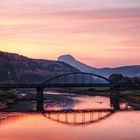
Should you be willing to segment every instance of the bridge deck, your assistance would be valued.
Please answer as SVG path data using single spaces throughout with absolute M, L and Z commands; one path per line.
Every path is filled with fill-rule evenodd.
M 44 85 L 36 84 L 0 84 L 0 89 L 6 89 L 10 88 L 8 89 L 19 88 L 35 88 L 39 87 L 48 88 L 58 88 L 73 87 L 108 87 L 111 85 L 109 84 L 42 84 Z
M 114 89 L 123 90 L 121 91 L 126 90 L 138 90 L 140 89 L 140 85 L 136 84 L 125 84 L 117 85 L 113 85 L 109 83 L 95 83 L 89 84 L 83 83 L 85 84 L 78 83 L 74 83 L 72 84 L 0 84 L 0 89 L 8 89 L 23 88 L 32 88 L 36 89 L 37 87 L 48 88 L 58 88 L 73 87 L 113 87 Z

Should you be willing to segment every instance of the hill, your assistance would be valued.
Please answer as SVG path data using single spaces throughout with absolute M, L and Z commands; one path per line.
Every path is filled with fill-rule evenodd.
M 73 56 L 69 55 L 63 55 L 59 57 L 58 60 L 60 62 L 64 62 L 78 69 L 83 72 L 87 72 L 96 74 L 101 75 L 107 77 L 108 77 L 113 74 L 115 73 L 116 74 L 121 74 L 125 76 L 132 77 L 140 77 L 140 65 L 134 66 L 127 66 L 112 68 L 97 68 L 89 66 L 75 59 Z
M 64 73 L 72 72 L 76 72 L 80 70 L 78 70 L 72 66 L 63 62 L 59 62 L 57 61 L 34 59 L 30 58 L 20 55 L 17 54 L 4 52 L 0 51 L 0 83 L 8 82 L 15 83 L 40 83 L 50 78 Z

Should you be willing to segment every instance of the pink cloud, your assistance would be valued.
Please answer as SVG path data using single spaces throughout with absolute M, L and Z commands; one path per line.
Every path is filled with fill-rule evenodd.
M 91 59 L 91 53 L 90 57 L 85 57 L 85 59 L 80 58 L 86 62 L 93 65 L 94 64 L 98 65 L 100 62 L 100 65 L 116 65 L 124 63 L 124 62 L 139 63 L 137 60 L 139 57 L 140 47 L 139 49 L 140 43 L 139 39 L 140 37 L 140 8 L 137 6 L 122 6 L 116 5 L 102 7 L 98 6 L 96 9 L 97 0 L 95 5 L 91 6 L 87 3 L 85 8 L 82 0 L 79 6 L 73 3 L 69 5 L 63 0 L 61 2 L 51 1 L 46 2 L 45 0 L 37 1 L 30 0 L 30 1 L 25 0 L 24 2 L 13 0 L 10 2 L 0 3 L 0 41 L 7 43 L 8 42 L 17 42 L 22 45 L 24 42 L 34 45 L 39 45 L 41 44 L 49 46 L 60 47 L 60 52 L 65 52 L 69 46 L 74 48 L 68 52 L 75 54 L 82 56 L 85 52 L 85 49 L 81 50 L 81 55 L 79 53 L 75 47 L 80 48 L 85 48 L 89 49 L 89 52 L 84 56 L 88 56 L 91 51 L 94 55 L 99 55 L 95 56 L 96 62 Z M 128 56 L 132 53 L 133 58 L 131 60 Z M 124 52 L 127 56 L 122 56 Z M 109 54 L 112 58 L 108 58 Z M 118 2 L 115 0 L 115 4 Z M 81 0 L 77 0 L 77 2 Z

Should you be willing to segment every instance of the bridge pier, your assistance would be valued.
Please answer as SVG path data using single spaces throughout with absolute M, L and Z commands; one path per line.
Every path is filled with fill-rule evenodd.
M 114 88 L 111 88 L 110 91 L 110 105 L 116 110 L 120 110 L 120 91 Z
M 43 87 L 38 86 L 37 89 L 36 102 L 37 103 L 36 110 L 38 112 L 44 112 L 43 102 L 44 100 L 43 91 Z

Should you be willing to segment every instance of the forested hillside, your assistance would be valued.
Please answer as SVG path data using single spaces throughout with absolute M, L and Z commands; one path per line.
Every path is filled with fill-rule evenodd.
M 47 79 L 48 79 L 56 75 L 59 75 L 64 73 L 80 71 L 75 68 L 63 62 L 60 62 L 47 60 L 33 59 L 19 55 L 11 53 L 3 52 L 0 51 L 0 83 L 4 83 L 8 82 L 15 83 L 40 83 Z

